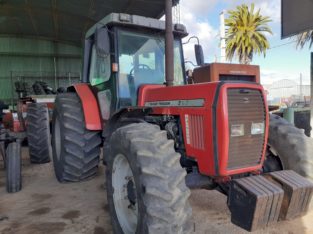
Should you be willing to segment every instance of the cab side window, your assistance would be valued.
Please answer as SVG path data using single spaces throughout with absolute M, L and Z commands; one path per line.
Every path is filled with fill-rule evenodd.
M 111 66 L 110 55 L 101 55 L 97 53 L 95 45 L 93 45 L 92 49 L 91 60 L 89 78 L 91 85 L 97 85 L 105 82 L 109 80 L 111 73 Z

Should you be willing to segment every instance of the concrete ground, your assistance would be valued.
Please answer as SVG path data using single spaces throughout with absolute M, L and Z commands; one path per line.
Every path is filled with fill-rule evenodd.
M 14 194 L 6 194 L 5 185 L 4 169 L 0 169 L 0 234 L 60 234 L 91 234 L 112 233 L 104 183 L 104 167 L 101 166 L 99 175 L 92 180 L 80 183 L 62 184 L 58 183 L 54 176 L 52 163 L 41 165 L 33 165 L 28 162 L 27 149 L 24 147 L 23 164 L 23 190 Z M 215 191 L 209 191 L 199 190 L 192 192 L 190 200 L 193 210 L 194 233 L 222 233 L 249 233 L 244 231 L 230 222 L 230 214 L 226 205 L 226 197 Z M 252 233 L 283 234 L 313 233 L 313 211 L 304 217 L 292 221 L 282 222 L 270 227 Z

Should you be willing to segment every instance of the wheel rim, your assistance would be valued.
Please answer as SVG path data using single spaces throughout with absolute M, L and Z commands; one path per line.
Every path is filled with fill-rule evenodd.
M 112 184 L 114 193 L 113 194 L 113 199 L 114 205 L 118 220 L 122 229 L 125 234 L 135 233 L 137 227 L 138 217 L 138 205 L 136 197 L 136 188 L 133 174 L 128 161 L 124 155 L 118 154 L 115 158 L 113 163 L 112 178 Z
M 60 127 L 60 123 L 58 118 L 56 118 L 54 126 L 54 139 L 56 155 L 58 161 L 60 160 L 61 148 L 61 138 Z

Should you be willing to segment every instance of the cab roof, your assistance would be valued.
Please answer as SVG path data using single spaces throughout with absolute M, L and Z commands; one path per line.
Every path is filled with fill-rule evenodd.
M 97 28 L 100 28 L 115 25 L 125 26 L 129 27 L 138 28 L 144 28 L 156 30 L 160 31 L 164 31 L 165 29 L 165 21 L 147 17 L 135 15 L 131 15 L 122 13 L 111 13 L 98 22 L 89 29 L 86 34 L 86 38 L 88 38 L 94 34 Z M 188 34 L 185 26 L 181 24 L 174 24 L 173 27 L 173 33 L 182 37 L 187 36 Z

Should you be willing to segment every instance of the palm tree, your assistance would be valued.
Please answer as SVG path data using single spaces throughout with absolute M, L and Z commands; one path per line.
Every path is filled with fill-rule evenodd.
M 254 12 L 254 4 L 251 4 L 250 10 L 246 4 L 241 4 L 243 5 L 237 6 L 236 10 L 228 10 L 229 17 L 225 19 L 226 31 L 226 57 L 230 62 L 234 56 L 239 58 L 239 62 L 243 64 L 248 64 L 252 61 L 254 53 L 262 54 L 266 55 L 266 51 L 270 46 L 265 34 L 266 33 L 273 34 L 267 23 L 271 21 L 269 17 L 265 17 L 260 14 L 260 9 Z
M 313 30 L 309 30 L 309 31 L 304 32 L 296 36 L 298 37 L 296 38 L 297 44 L 297 49 L 298 47 L 303 48 L 308 42 L 310 43 L 309 46 L 311 48 L 313 44 Z

